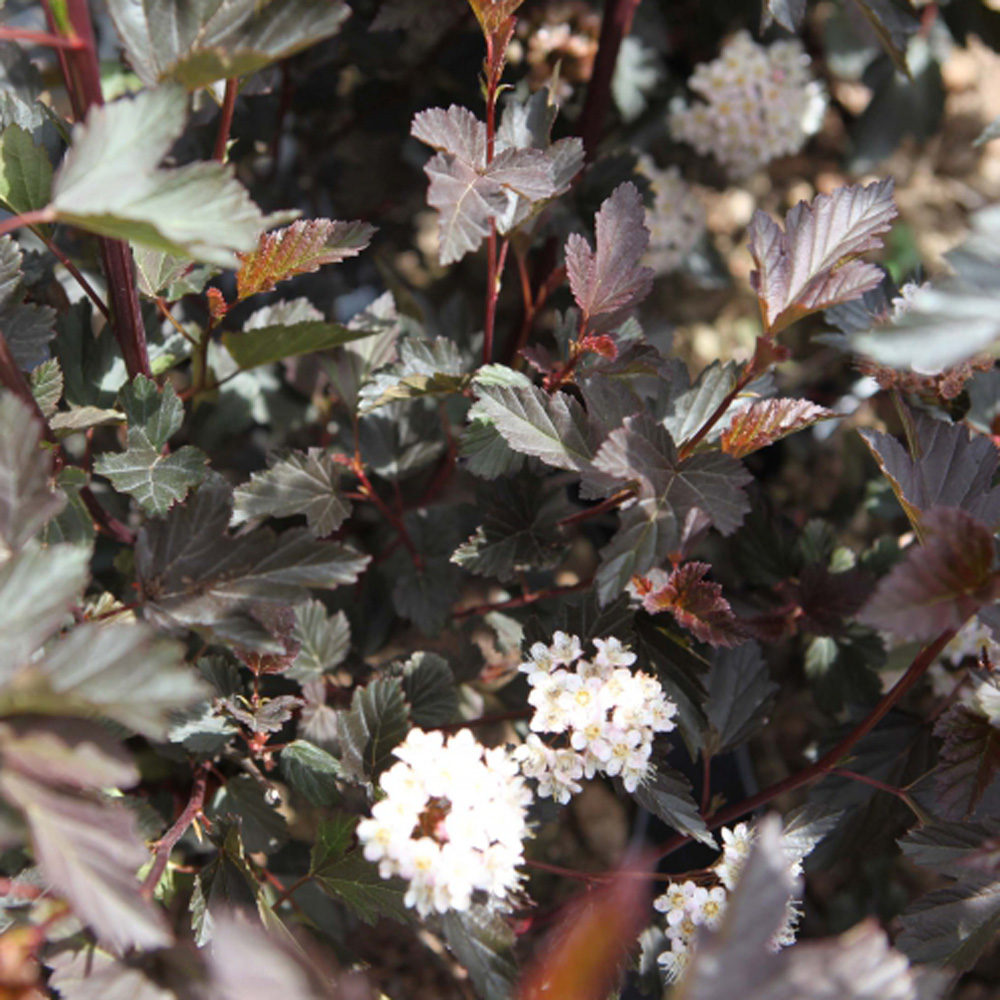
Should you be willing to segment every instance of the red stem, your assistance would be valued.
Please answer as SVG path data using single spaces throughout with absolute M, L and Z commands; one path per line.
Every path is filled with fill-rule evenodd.
M 588 579 L 575 584 L 526 593 L 520 596 L 496 603 L 487 603 L 461 609 L 453 613 L 452 617 L 457 620 L 482 615 L 498 610 L 507 610 L 526 606 L 540 601 L 586 590 L 592 586 L 594 580 Z
M 225 162 L 227 146 L 230 133 L 238 90 L 238 78 L 230 78 L 226 80 L 223 102 L 221 106 L 220 121 L 213 152 L 213 159 L 220 162 Z
M 630 33 L 633 17 L 640 0 L 605 0 L 604 14 L 594 66 L 578 128 L 578 132 L 583 141 L 587 160 L 593 160 L 602 137 L 604 124 L 611 102 L 611 85 L 622 41 Z
M 724 415 L 736 398 L 756 376 L 756 363 L 752 360 L 745 368 L 734 386 L 705 422 L 690 439 L 685 442 L 678 452 L 678 460 L 683 461 L 691 455 L 697 446 L 707 435 Z
M 105 318 L 110 325 L 111 322 L 111 314 L 106 304 L 89 282 L 76 266 L 61 249 L 36 226 L 31 226 L 32 232 L 39 238 L 63 265 L 91 300 L 95 306 Z
M 558 527 L 565 527 L 586 521 L 595 518 L 608 511 L 616 509 L 627 500 L 635 496 L 635 489 L 625 489 L 586 509 L 564 518 L 557 522 Z
M 20 399 L 31 411 L 42 428 L 45 439 L 51 443 L 55 443 L 55 437 L 31 390 L 30 386 L 14 360 L 2 331 L 0 331 L 0 383 Z
M 157 846 L 153 864 L 144 881 L 141 889 L 142 895 L 148 899 L 152 897 L 169 861 L 169 857 L 173 849 L 204 808 L 209 770 L 208 765 L 202 765 L 196 772 L 188 803 L 173 825 L 159 842 Z
M 766 804 L 781 795 L 799 788 L 832 772 L 862 738 L 870 732 L 920 679 L 926 671 L 937 659 L 956 633 L 957 629 L 950 629 L 943 632 L 918 654 L 902 677 L 857 727 L 815 763 L 739 803 L 715 813 L 706 819 L 708 829 L 714 829 L 732 822 Z M 691 836 L 680 834 L 658 847 L 657 857 L 665 857 L 689 841 Z
M 49 207 L 13 216 L 0 222 L 0 236 L 5 235 L 21 227 L 33 227 L 40 224 L 46 224 L 56 221 L 55 214 Z
M 498 263 L 497 244 L 497 232 L 495 219 L 491 218 L 489 222 L 490 229 L 487 244 L 487 280 L 484 325 L 483 364 L 489 364 L 492 359 L 496 310 L 499 293 L 498 285 L 500 268 Z M 486 109 L 486 165 L 488 168 L 494 157 L 495 146 L 497 81 L 494 69 L 494 38 L 486 34 L 486 66 L 487 80 Z
M 131 251 L 127 242 L 99 236 L 102 261 L 107 281 L 114 330 L 130 379 L 139 374 L 152 377 L 137 290 Z M 77 117 L 82 118 L 90 107 L 103 105 L 104 101 L 92 24 L 87 0 L 65 0 L 65 7 L 76 46 L 65 51 L 66 84 Z
M 55 34 L 28 29 L 24 29 L 5 27 L 0 29 L 0 41 L 20 41 L 47 46 L 55 49 L 72 50 L 80 50 L 85 44 L 76 38 L 66 38 Z

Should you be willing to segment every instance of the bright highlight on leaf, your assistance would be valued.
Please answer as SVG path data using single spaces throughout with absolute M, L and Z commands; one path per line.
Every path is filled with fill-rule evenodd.
M 241 256 L 237 279 L 238 298 L 242 300 L 256 294 L 273 289 L 277 283 L 298 275 L 318 271 L 321 267 L 355 256 L 368 246 L 376 228 L 363 222 L 343 222 L 326 219 L 298 220 L 288 227 L 261 236 L 257 249 Z
M 887 232 L 898 211 L 892 199 L 893 182 L 891 178 L 865 186 L 856 185 L 840 188 L 829 195 L 818 195 L 811 204 L 800 202 L 786 214 L 784 230 L 763 211 L 757 210 L 748 228 L 749 248 L 757 268 L 751 273 L 751 283 L 758 296 L 767 334 L 772 336 L 805 315 L 853 299 L 876 287 L 882 281 L 882 271 L 877 266 L 853 259 L 860 253 L 881 247 L 880 234 Z
M 50 207 L 57 220 L 106 236 L 129 240 L 180 256 L 187 256 L 222 267 L 237 267 L 237 252 L 253 250 L 262 231 L 287 218 L 287 214 L 265 217 L 229 168 L 217 163 L 203 162 L 165 170 L 158 166 L 185 127 L 187 98 L 180 88 L 164 87 L 91 109 L 85 122 L 73 128 L 73 145 L 55 176 Z
M 740 459 L 780 439 L 823 420 L 838 416 L 833 411 L 801 399 L 773 399 L 753 403 L 736 412 L 721 438 L 722 451 Z

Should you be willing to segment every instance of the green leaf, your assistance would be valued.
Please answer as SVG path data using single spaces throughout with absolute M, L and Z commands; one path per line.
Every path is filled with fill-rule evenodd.
M 31 373 L 31 383 L 32 393 L 43 414 L 47 418 L 51 418 L 57 409 L 63 393 L 64 382 L 62 370 L 57 359 L 53 358 L 38 365 Z
M 5 767 L 0 775 L 0 794 L 22 811 L 30 827 L 33 851 L 49 885 L 69 902 L 76 914 L 94 929 L 99 938 L 117 950 L 164 947 L 173 940 L 161 913 L 141 896 L 135 871 L 149 858 L 146 846 L 137 834 L 131 812 L 113 803 L 98 803 L 45 785 Z
M 392 763 L 392 751 L 404 738 L 410 727 L 409 717 L 402 684 L 398 678 L 378 678 L 364 687 L 355 690 L 350 710 L 341 713 L 338 717 L 338 726 L 343 752 L 342 762 L 348 774 L 356 780 L 373 781 Z
M 48 359 L 49 355 L 48 345 L 55 335 L 56 312 L 52 308 L 28 303 L 9 307 L 4 311 L 0 320 L 7 345 L 14 360 L 18 367 L 27 372 Z
M 218 850 L 215 856 L 196 877 L 195 886 L 190 905 L 195 944 L 201 948 L 212 939 L 217 919 L 230 914 L 237 909 L 253 912 L 257 910 L 260 893 L 260 886 L 246 859 L 239 823 L 228 819 L 221 819 L 212 834 Z
M 469 411 L 470 419 L 477 417 L 488 419 L 514 451 L 537 458 L 557 468 L 580 472 L 589 470 L 593 456 L 586 414 L 576 400 L 562 392 L 550 395 L 527 381 L 513 386 L 485 382 L 482 370 L 474 382 L 478 402 Z
M 208 688 L 185 662 L 183 645 L 161 637 L 144 623 L 126 624 L 81 624 L 50 648 L 43 659 L 35 663 L 19 678 L 17 691 L 11 693 L 8 705 L 0 691 L 0 707 L 8 710 L 111 719 L 152 739 L 163 739 L 167 734 L 171 714 L 205 697 Z
M 467 912 L 448 911 L 442 919 L 445 938 L 450 950 L 467 971 L 479 995 L 486 1000 L 511 1000 L 519 973 L 513 953 L 515 935 L 500 913 L 480 905 L 473 905 Z
M 217 268 L 196 265 L 186 256 L 177 256 L 147 247 L 137 246 L 133 248 L 139 292 L 152 299 L 162 295 L 168 302 L 173 302 L 188 294 L 200 294 L 209 280 L 219 272 Z
M 45 146 L 36 145 L 30 133 L 16 124 L 9 124 L 0 135 L 0 202 L 11 212 L 19 214 L 44 208 L 48 201 L 51 188 L 53 171 Z
M 347 850 L 353 841 L 357 817 L 337 817 L 331 820 L 324 820 L 320 825 L 312 851 L 310 873 L 325 892 L 342 902 L 359 920 L 373 925 L 382 915 L 401 922 L 409 922 L 410 915 L 403 902 L 407 884 L 398 878 L 383 879 L 379 876 L 377 866 L 365 860 L 359 849 Z
M 47 638 L 63 625 L 89 578 L 90 550 L 71 545 L 56 545 L 42 549 L 31 545 L 0 564 L 0 648 L 4 649 L 0 663 L 0 685 L 4 685 Z
M 717 843 L 708 829 L 691 794 L 691 785 L 684 775 L 661 762 L 656 767 L 653 777 L 642 782 L 633 794 L 635 800 L 669 826 L 680 833 L 690 835 L 708 846 L 715 847 Z
M 236 252 L 254 249 L 260 232 L 279 221 L 279 216 L 264 217 L 227 166 L 213 162 L 201 162 L 174 169 L 158 169 L 158 164 L 185 127 L 187 97 L 180 88 L 162 87 L 91 109 L 85 122 L 74 127 L 72 146 L 55 177 L 51 207 L 58 220 L 105 236 L 134 241 L 175 255 L 187 256 L 221 267 L 236 267 Z
M 253 474 L 249 482 L 235 490 L 233 524 L 237 525 L 253 518 L 290 516 L 304 514 L 310 528 L 320 537 L 329 535 L 336 531 L 351 514 L 351 503 L 340 495 L 338 488 L 340 470 L 329 454 L 318 448 L 311 448 L 307 453 L 293 452 L 275 459 L 268 470 Z
M 184 408 L 172 385 L 168 382 L 161 391 L 155 382 L 139 374 L 133 381 L 122 389 L 118 401 L 126 416 L 129 427 L 141 429 L 152 446 L 161 451 L 168 441 L 181 427 L 184 417 Z
M 148 87 L 166 80 L 176 80 L 192 91 L 220 79 L 248 75 L 276 61 L 282 60 L 336 33 L 350 12 L 342 0 L 271 0 L 263 5 L 255 0 L 232 0 L 224 4 L 203 1 L 179 7 L 173 0 L 146 0 L 140 6 L 127 0 L 110 0 L 108 8 L 132 67 Z
M 208 458 L 200 449 L 186 445 L 179 450 L 165 455 L 151 444 L 142 429 L 129 429 L 129 448 L 124 453 L 100 455 L 94 462 L 94 471 L 110 480 L 116 491 L 131 495 L 147 513 L 154 516 L 164 516 L 170 508 L 184 499 L 190 491 L 204 481 Z
M 351 638 L 350 624 L 343 610 L 330 617 L 324 605 L 318 601 L 312 600 L 295 606 L 295 624 L 291 635 L 300 645 L 299 651 L 287 676 L 301 682 L 320 678 L 324 673 L 334 670 L 346 657 L 350 648 Z
M 452 669 L 444 658 L 433 652 L 417 652 L 406 662 L 402 679 L 404 696 L 409 707 L 410 718 L 414 725 L 426 729 L 454 721 L 458 711 L 458 696 Z
M 338 760 L 326 751 L 306 740 L 298 739 L 287 745 L 281 752 L 279 761 L 283 778 L 291 787 L 311 804 L 318 807 L 328 807 L 337 803 L 341 797 L 337 783 L 343 776 L 343 770 Z
M 41 449 L 42 428 L 39 421 L 23 402 L 11 393 L 3 392 L 0 396 L 0 544 L 0 549 L 19 550 L 53 517 L 62 509 L 65 501 L 63 496 L 51 488 L 52 463 L 51 454 Z
M 280 361 L 286 358 L 328 350 L 371 335 L 372 331 L 356 329 L 323 320 L 312 320 L 284 325 L 247 326 L 243 331 L 236 333 L 227 331 L 223 336 L 223 342 L 241 370 L 245 370 Z
M 445 338 L 427 340 L 411 337 L 399 342 L 399 361 L 378 372 L 360 392 L 359 405 L 360 412 L 368 412 L 392 401 L 427 396 L 452 395 L 463 391 L 471 380 L 471 376 L 464 374 L 465 363 L 455 342 Z
M 246 774 L 240 774 L 228 780 L 218 793 L 209 811 L 211 817 L 237 816 L 241 821 L 242 840 L 247 851 L 251 853 L 259 852 L 272 853 L 286 843 L 290 835 L 286 820 L 267 796 L 267 789 L 258 781 Z

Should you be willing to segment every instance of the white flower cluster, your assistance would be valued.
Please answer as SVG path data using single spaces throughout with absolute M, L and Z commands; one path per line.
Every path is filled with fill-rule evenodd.
M 719 883 L 708 889 L 691 880 L 672 883 L 666 891 L 654 901 L 654 908 L 666 916 L 666 935 L 671 947 L 658 956 L 658 961 L 669 983 L 677 980 L 691 959 L 693 945 L 700 926 L 717 929 L 725 912 L 729 893 L 735 888 L 755 837 L 755 830 L 744 822 L 733 828 L 722 828 L 723 853 L 710 870 Z M 774 952 L 794 943 L 800 913 L 796 900 L 791 900 L 787 906 L 785 922 L 770 941 Z M 801 875 L 803 854 L 793 841 L 784 838 L 783 842 L 791 876 Z
M 654 197 L 654 205 L 647 211 L 645 221 L 650 233 L 649 247 L 644 262 L 661 274 L 677 269 L 705 230 L 706 210 L 689 185 L 685 182 L 676 166 L 660 170 L 647 155 L 642 155 L 639 162 L 642 173 L 649 179 Z
M 740 31 L 726 44 L 717 60 L 698 65 L 688 82 L 691 89 L 706 98 L 688 107 L 682 98 L 675 99 L 670 111 L 670 127 L 674 137 L 692 144 L 700 154 L 713 154 L 733 178 L 745 177 L 777 157 L 800 151 L 807 137 L 819 130 L 827 99 L 822 85 L 810 77 L 808 56 L 798 40 L 777 41 L 768 47 L 757 44 L 746 31 Z
M 532 796 L 508 751 L 503 748 L 485 749 L 466 728 L 446 742 L 441 733 L 412 729 L 394 753 L 400 760 L 383 774 L 379 784 L 385 796 L 372 807 L 372 818 L 360 821 L 356 830 L 366 859 L 378 863 L 381 877 L 400 876 L 410 882 L 404 901 L 424 916 L 434 911 L 468 910 L 476 890 L 486 894 L 490 902 L 503 902 L 520 884 L 519 866 L 523 861 L 523 840 L 527 834 L 526 809 Z
M 620 777 L 630 793 L 649 776 L 649 761 L 654 733 L 673 730 L 677 706 L 666 697 L 658 681 L 649 674 L 630 670 L 637 657 L 616 638 L 593 640 L 595 655 L 586 660 L 579 637 L 556 631 L 550 646 L 536 642 L 529 651 L 530 659 L 520 665 L 532 689 L 528 699 L 535 710 L 529 727 L 534 731 L 514 753 L 524 775 L 538 780 L 538 794 L 564 804 L 581 789 L 580 778 L 591 778 L 597 773 Z M 542 740 L 537 733 L 568 735 L 569 746 L 554 748 Z

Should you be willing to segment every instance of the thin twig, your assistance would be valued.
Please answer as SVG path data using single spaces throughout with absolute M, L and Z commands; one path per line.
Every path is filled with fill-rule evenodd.
M 156 888 L 166 869 L 171 852 L 201 812 L 205 801 L 209 769 L 208 765 L 202 765 L 196 771 L 188 803 L 173 825 L 161 839 L 157 845 L 153 862 L 141 888 L 142 895 L 148 899 L 152 898 Z
M 71 50 L 78 50 L 86 46 L 78 38 L 69 38 L 46 32 L 28 29 L 22 29 L 3 26 L 0 30 L 0 41 L 18 41 L 46 46 L 54 49 Z
M 54 241 L 45 235 L 43 231 L 37 226 L 30 226 L 32 231 L 46 246 L 67 270 L 109 324 L 111 323 L 111 314 L 108 306 L 77 267 Z
M 520 596 L 499 602 L 482 604 L 458 610 L 452 614 L 453 619 L 458 620 L 487 614 L 493 611 L 498 611 L 514 609 L 532 604 L 539 601 L 571 594 L 589 589 L 593 583 L 593 579 L 588 579 L 575 584 L 552 588 L 526 593 Z

